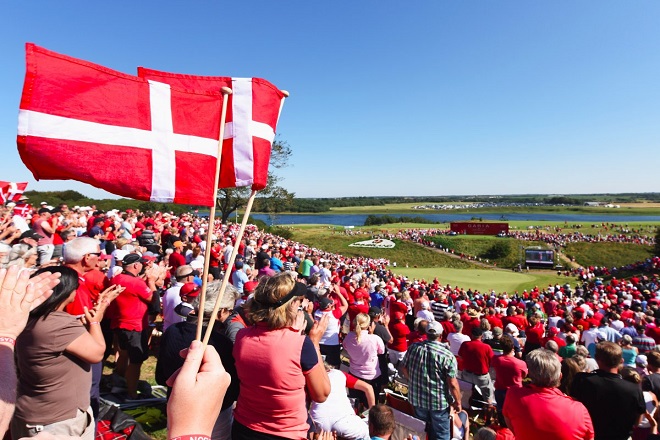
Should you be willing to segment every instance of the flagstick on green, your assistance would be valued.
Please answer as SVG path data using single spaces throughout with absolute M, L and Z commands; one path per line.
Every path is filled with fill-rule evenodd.
M 221 90 L 223 98 L 217 154 L 216 167 L 214 181 L 213 203 L 209 215 L 209 223 L 206 240 L 205 256 L 199 307 L 197 312 L 198 318 L 196 333 L 196 339 L 201 341 L 204 316 L 204 311 L 209 270 L 211 247 L 211 239 L 214 231 L 215 213 L 216 209 L 219 179 L 221 164 L 222 149 L 224 137 L 226 114 L 229 95 L 233 93 L 231 89 L 225 86 Z M 221 293 L 224 293 L 224 288 Z

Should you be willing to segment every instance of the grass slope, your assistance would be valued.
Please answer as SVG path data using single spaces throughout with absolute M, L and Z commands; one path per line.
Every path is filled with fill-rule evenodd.
M 576 262 L 583 266 L 595 266 L 618 267 L 644 260 L 653 256 L 653 247 L 623 243 L 569 243 L 564 251 L 569 258 L 574 258 Z

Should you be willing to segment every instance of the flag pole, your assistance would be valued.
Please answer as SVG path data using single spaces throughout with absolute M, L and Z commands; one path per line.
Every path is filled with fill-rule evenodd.
M 222 282 L 219 293 L 216 300 L 204 337 L 203 343 L 204 349 L 209 341 L 218 312 L 223 299 L 224 295 L 235 260 L 238 253 L 239 245 L 243 237 L 244 233 L 252 207 L 256 194 L 256 190 L 252 190 L 247 203 L 242 222 L 237 236 L 234 245 Z
M 219 177 L 221 165 L 222 150 L 228 99 L 233 90 L 228 87 L 222 87 L 221 91 L 223 98 L 220 126 L 215 175 L 214 179 L 213 202 L 209 216 L 209 223 L 206 240 L 206 245 L 204 257 L 204 266 L 202 280 L 202 286 L 200 294 L 200 301 L 197 313 L 198 317 L 196 332 L 196 339 L 201 341 L 205 302 L 208 279 L 211 249 L 211 239 L 214 232 L 214 227 L 219 181 Z

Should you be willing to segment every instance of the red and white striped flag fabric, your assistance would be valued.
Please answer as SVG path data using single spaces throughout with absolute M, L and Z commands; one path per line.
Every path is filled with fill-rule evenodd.
M 25 218 L 26 217 L 30 214 L 32 213 L 33 207 L 29 204 L 17 204 L 13 209 L 13 213 L 14 215 L 18 215 Z
M 27 182 L 18 183 L 12 182 L 0 181 L 0 201 L 3 203 L 14 202 L 18 202 L 22 196 L 28 184 Z
M 227 188 L 250 185 L 254 190 L 263 189 L 267 184 L 271 148 L 275 135 L 276 127 L 285 96 L 280 90 L 268 81 L 258 78 L 243 78 L 200 76 L 171 73 L 138 67 L 138 76 L 150 80 L 159 81 L 180 89 L 219 94 L 222 87 L 230 87 L 233 92 L 229 98 L 222 152 L 219 188 Z
M 162 82 L 152 81 L 119 72 L 91 63 L 56 53 L 28 43 L 26 47 L 27 70 L 20 107 L 17 144 L 21 158 L 37 179 L 75 180 L 84 182 L 118 195 L 141 200 L 210 206 L 214 205 L 213 188 L 219 134 L 222 99 L 216 94 L 180 90 Z

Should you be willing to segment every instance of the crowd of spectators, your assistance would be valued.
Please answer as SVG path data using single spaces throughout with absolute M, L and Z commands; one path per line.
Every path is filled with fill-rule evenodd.
M 302 439 L 314 431 L 332 432 L 340 438 L 384 438 L 375 423 L 388 412 L 380 407 L 383 389 L 395 380 L 407 385 L 414 416 L 426 422 L 429 438 L 464 438 L 468 430 L 460 382 L 471 385 L 469 393 L 497 409 L 497 422 L 491 427 L 499 438 L 645 438 L 658 431 L 654 407 L 660 382 L 660 290 L 657 257 L 645 263 L 652 269 L 642 276 L 604 281 L 596 276 L 597 268 L 585 268 L 574 285 L 554 285 L 511 293 L 474 290 L 395 274 L 386 259 L 341 256 L 273 235 L 248 225 L 243 241 L 237 242 L 238 225 L 214 222 L 189 214 L 104 211 L 44 205 L 30 219 L 6 214 L 0 229 L 0 261 L 12 273 L 30 274 L 36 280 L 60 279 L 48 300 L 32 310 L 25 330 L 0 339 L 0 345 L 16 347 L 19 374 L 15 413 L 10 427 L 14 438 L 48 433 L 92 438 L 104 360 L 114 354 L 113 392 L 129 401 L 145 398 L 149 392 L 140 388 L 141 366 L 148 357 L 151 338 L 161 337 L 155 379 L 168 387 L 170 401 L 190 403 L 191 396 L 177 387 L 177 381 L 198 389 L 207 376 L 218 383 L 220 399 L 208 387 L 199 400 L 215 395 L 203 414 L 213 414 L 202 431 L 195 431 L 196 416 L 177 406 L 168 407 L 171 437 L 198 434 L 219 439 Z M 193 342 L 197 320 L 209 321 L 214 301 L 222 301 L 208 351 L 202 355 L 200 344 Z M 209 259 L 207 301 L 202 311 L 199 297 L 206 255 Z M 439 231 L 405 232 L 406 238 L 418 241 Z M 369 423 L 356 416 L 355 408 L 371 409 Z M 221 278 L 229 272 L 231 285 L 221 293 Z M 235 246 L 238 256 L 233 266 L 227 265 Z M 481 431 L 478 438 L 489 438 L 490 430 Z M 203 367 L 216 366 L 221 375 Z M 0 337 L 5 324 L 0 316 Z

